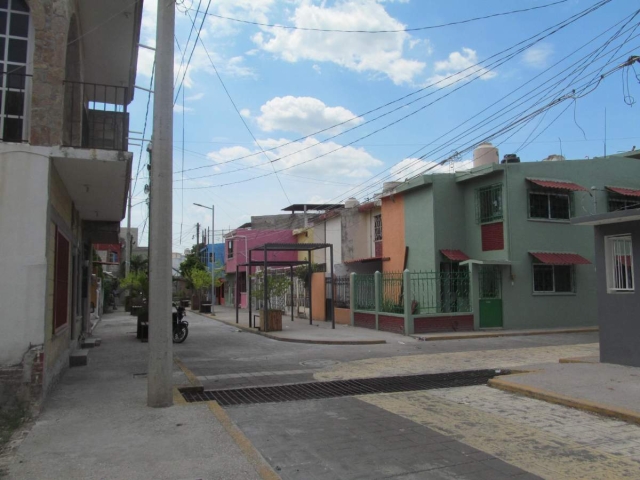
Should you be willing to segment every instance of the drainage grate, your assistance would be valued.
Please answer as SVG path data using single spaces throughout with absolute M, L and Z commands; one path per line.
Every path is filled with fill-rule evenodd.
M 368 394 L 388 393 L 458 387 L 482 385 L 495 376 L 508 374 L 508 370 L 493 370 L 493 369 L 419 375 L 386 377 L 320 382 L 314 382 L 263 387 L 251 387 L 221 390 L 201 391 L 185 390 L 181 392 L 187 402 L 215 401 L 224 406 L 265 403 L 274 403 L 305 400 L 321 399 Z

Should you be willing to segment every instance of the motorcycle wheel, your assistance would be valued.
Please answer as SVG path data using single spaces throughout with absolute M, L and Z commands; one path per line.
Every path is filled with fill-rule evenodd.
M 173 343 L 183 343 L 186 339 L 188 335 L 188 327 L 184 325 L 182 325 L 175 330 L 174 329 L 173 336 Z

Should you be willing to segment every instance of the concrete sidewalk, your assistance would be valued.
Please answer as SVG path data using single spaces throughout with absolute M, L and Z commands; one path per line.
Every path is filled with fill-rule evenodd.
M 127 479 L 242 479 L 279 478 L 227 417 L 208 404 L 178 405 L 162 409 L 153 409 L 146 406 L 147 344 L 135 340 L 136 321 L 134 317 L 119 312 L 105 316 L 94 333 L 102 339 L 102 344 L 90 351 L 88 366 L 69 369 L 45 404 L 44 409 L 28 434 L 3 461 L 11 479 Z M 190 382 L 176 365 L 173 382 L 179 386 Z
M 240 323 L 236 323 L 235 309 L 231 307 L 215 306 L 215 315 L 202 314 L 202 315 L 228 324 L 249 332 L 259 334 L 277 340 L 289 342 L 331 345 L 366 345 L 403 342 L 415 342 L 416 340 L 410 337 L 392 333 L 354 327 L 347 325 L 336 324 L 333 330 L 331 322 L 315 321 L 310 326 L 309 319 L 302 319 L 294 316 L 294 322 L 289 315 L 283 315 L 283 332 L 262 332 L 255 328 L 249 328 L 249 313 L 247 309 L 240 309 L 238 319 Z
M 611 364 L 588 362 L 590 363 L 563 363 L 547 365 L 542 369 L 533 372 L 496 378 L 489 381 L 490 386 L 511 392 L 620 419 L 626 421 L 640 424 L 640 368 L 629 367 Z

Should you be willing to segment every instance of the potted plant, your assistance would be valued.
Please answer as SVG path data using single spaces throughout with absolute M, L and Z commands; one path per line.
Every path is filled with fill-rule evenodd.
M 202 309 L 203 297 L 205 290 L 211 287 L 211 283 L 212 281 L 210 273 L 206 271 L 198 269 L 193 269 L 190 273 L 190 278 L 197 298 L 197 302 L 200 309 Z
M 266 315 L 264 308 L 260 311 L 260 328 L 264 331 L 282 331 L 282 319 L 283 311 L 279 309 L 271 309 L 271 299 L 274 297 L 279 297 L 287 293 L 291 284 L 290 279 L 283 275 L 270 275 L 267 280 L 267 296 Z M 258 299 L 264 299 L 264 284 L 256 282 L 256 284 L 252 291 L 252 297 Z M 263 278 L 262 274 L 258 273 L 251 278 Z
M 141 306 L 137 313 L 138 323 L 138 327 L 143 323 L 148 323 L 148 310 L 147 303 L 149 292 L 149 283 L 148 276 L 146 271 L 131 271 L 120 283 L 120 287 L 128 289 L 131 293 L 132 299 L 138 299 Z M 138 338 L 140 338 L 140 327 L 138 329 Z

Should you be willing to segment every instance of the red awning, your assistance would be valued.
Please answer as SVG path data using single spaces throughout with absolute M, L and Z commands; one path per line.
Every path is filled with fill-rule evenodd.
M 570 265 L 591 264 L 591 262 L 585 258 L 577 254 L 571 253 L 559 253 L 537 252 L 529 252 L 532 256 L 544 264 L 555 265 Z
M 363 258 L 345 261 L 343 262 L 344 264 L 365 263 L 379 261 L 386 261 L 390 260 L 390 257 L 386 257 L 378 256 L 377 257 L 373 257 Z
M 462 261 L 469 260 L 470 256 L 469 258 L 465 253 L 460 250 L 455 250 L 443 249 L 439 251 L 444 255 L 444 256 L 453 261 Z
M 619 187 L 605 186 L 606 189 L 624 196 L 627 196 L 640 197 L 640 190 L 621 187 Z
M 582 186 L 572 182 L 561 181 L 551 180 L 544 180 L 531 178 L 527 178 L 528 181 L 542 187 L 555 189 L 575 191 L 588 191 L 588 189 Z

